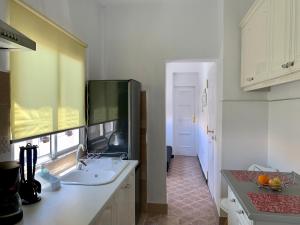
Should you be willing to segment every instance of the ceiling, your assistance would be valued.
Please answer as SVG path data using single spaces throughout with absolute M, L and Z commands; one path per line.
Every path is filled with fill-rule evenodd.
M 105 5 L 122 4 L 128 4 L 137 3 L 141 4 L 146 3 L 161 3 L 172 2 L 176 2 L 176 0 L 95 0 L 97 1 L 101 4 Z

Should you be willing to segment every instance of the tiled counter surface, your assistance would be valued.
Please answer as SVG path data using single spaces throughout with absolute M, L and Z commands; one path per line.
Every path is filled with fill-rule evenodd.
M 259 193 L 272 193 L 272 191 L 258 188 L 257 184 L 253 181 L 239 181 L 233 176 L 232 171 L 228 170 L 222 170 L 222 174 L 231 189 L 243 208 L 249 219 L 257 223 L 257 222 L 262 221 L 267 222 L 261 224 L 300 224 L 300 214 L 289 214 L 271 213 L 267 212 L 257 211 L 255 207 L 252 203 L 250 199 L 246 194 L 250 192 Z M 296 173 L 295 180 L 295 184 L 283 189 L 283 191 L 279 194 L 285 195 L 300 196 L 300 176 Z
M 123 171 L 115 181 L 107 185 L 93 186 L 66 185 L 62 185 L 62 188 L 56 192 L 42 192 L 42 200 L 35 204 L 27 206 L 23 206 L 24 216 L 22 221 L 16 225 L 86 225 L 93 224 L 97 216 L 101 214 L 105 205 L 110 199 L 126 178 L 130 172 L 134 170 L 137 165 L 137 161 L 129 161 L 129 164 Z

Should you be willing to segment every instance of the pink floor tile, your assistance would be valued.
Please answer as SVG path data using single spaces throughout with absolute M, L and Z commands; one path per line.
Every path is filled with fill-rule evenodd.
M 158 215 L 152 216 L 148 215 L 146 219 L 145 225 L 218 225 L 218 217 L 215 205 L 211 197 L 205 180 L 201 172 L 198 159 L 195 157 L 176 156 L 172 161 L 170 171 L 167 177 L 168 215 Z

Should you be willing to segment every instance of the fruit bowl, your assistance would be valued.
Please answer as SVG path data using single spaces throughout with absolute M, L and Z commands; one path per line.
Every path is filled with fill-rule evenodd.
M 275 185 L 273 186 L 269 185 L 269 188 L 274 191 L 280 191 L 278 192 L 282 191 L 282 186 L 280 185 Z
M 275 191 L 282 191 L 283 188 L 281 179 L 279 177 L 275 177 L 271 179 L 268 176 L 264 175 L 259 175 L 257 181 L 258 187 L 261 188 L 262 188 Z

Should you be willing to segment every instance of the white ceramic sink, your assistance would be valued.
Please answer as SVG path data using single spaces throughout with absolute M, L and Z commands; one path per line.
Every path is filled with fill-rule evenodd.
M 102 158 L 100 159 L 89 159 L 85 161 L 88 166 L 83 166 L 82 170 L 75 169 L 62 176 L 61 179 L 62 184 L 71 185 L 79 185 L 94 186 L 107 184 L 113 182 L 121 173 L 128 165 L 130 163 L 127 161 L 119 160 L 108 158 Z

